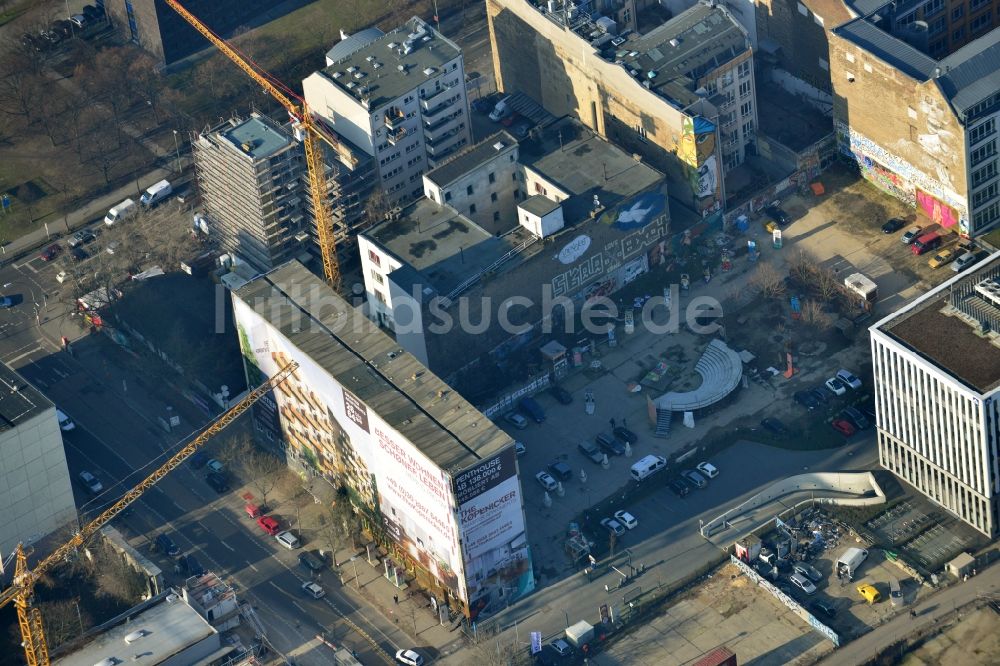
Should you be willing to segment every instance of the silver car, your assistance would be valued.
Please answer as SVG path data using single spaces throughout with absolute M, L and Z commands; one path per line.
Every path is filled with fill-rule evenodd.
M 692 470 L 684 470 L 682 475 L 686 480 L 699 489 L 707 487 L 707 481 L 699 472 Z

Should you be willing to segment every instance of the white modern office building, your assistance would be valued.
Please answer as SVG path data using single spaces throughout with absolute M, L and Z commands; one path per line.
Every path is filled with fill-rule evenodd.
M 327 54 L 328 67 L 312 74 L 303 81 L 304 96 L 311 110 L 326 121 L 341 136 L 373 157 L 377 166 L 381 185 L 392 203 L 407 202 L 423 195 L 422 174 L 471 143 L 471 125 L 465 85 L 464 61 L 460 47 L 415 16 L 396 29 L 384 34 L 379 31 L 365 31 L 345 38 Z
M 979 531 L 992 538 L 999 534 L 998 499 L 1000 492 L 1000 292 L 1000 252 L 955 277 L 871 327 L 880 464 Z

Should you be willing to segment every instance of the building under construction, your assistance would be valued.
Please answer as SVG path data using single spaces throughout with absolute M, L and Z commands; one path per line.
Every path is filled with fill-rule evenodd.
M 198 183 L 203 199 L 203 209 L 198 218 L 199 228 L 215 240 L 221 250 L 235 255 L 263 273 L 293 258 L 309 263 L 320 256 L 303 146 L 295 132 L 258 113 L 253 113 L 246 119 L 234 118 L 201 133 L 192 144 Z M 364 204 L 373 180 L 364 176 L 371 170 L 370 160 L 357 157 L 348 145 L 342 143 L 336 151 L 327 151 L 326 172 L 328 198 L 340 262 L 346 262 L 356 254 L 355 235 L 364 221 Z

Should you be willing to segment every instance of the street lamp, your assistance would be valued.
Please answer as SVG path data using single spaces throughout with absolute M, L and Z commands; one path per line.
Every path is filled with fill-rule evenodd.
M 570 625 L 570 620 L 569 622 L 568 612 L 564 609 L 563 609 L 566 625 L 564 626 L 569 627 Z
M 172 130 L 175 144 L 176 160 L 175 165 L 175 169 L 178 174 L 181 172 L 180 165 L 180 156 L 178 138 L 178 131 L 176 130 Z
M 358 556 L 352 556 L 349 561 L 352 563 L 354 571 L 356 587 L 360 590 L 360 586 L 359 581 L 356 561 Z

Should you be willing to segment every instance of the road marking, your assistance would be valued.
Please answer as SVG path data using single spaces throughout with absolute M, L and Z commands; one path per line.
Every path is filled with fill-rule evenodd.
M 229 550 L 235 553 L 235 549 L 229 545 L 229 544 L 224 541 L 220 540 L 221 545 L 222 545 Z
M 247 560 L 247 565 L 253 570 L 256 572 L 259 572 L 259 569 L 253 564 L 248 561 Z M 273 581 L 272 584 L 273 586 Z
M 283 592 L 282 588 L 281 588 L 272 580 L 273 581 L 268 581 L 268 584 L 273 587 L 280 592 Z M 254 565 L 249 565 L 252 566 Z
M 36 347 L 15 357 L 10 359 L 6 359 L 6 363 L 11 364 L 15 363 L 20 360 L 38 351 L 43 351 L 41 347 L 37 346 Z
M 304 614 L 308 615 L 308 612 L 301 606 L 296 602 L 294 601 L 293 600 L 292 605 Z

